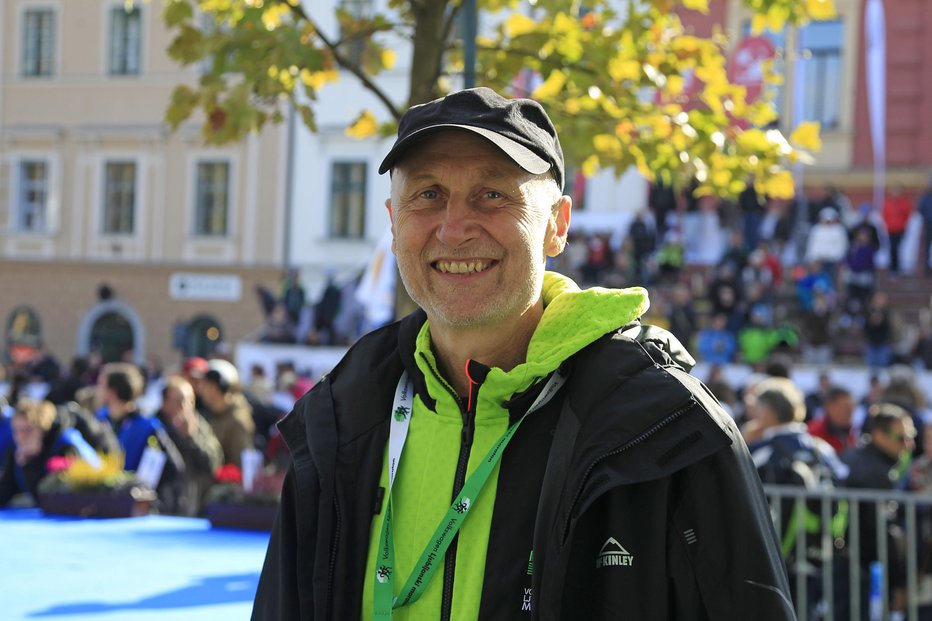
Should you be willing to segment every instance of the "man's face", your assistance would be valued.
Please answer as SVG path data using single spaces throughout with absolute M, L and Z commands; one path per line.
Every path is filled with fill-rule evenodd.
M 183 428 L 190 434 L 190 426 L 195 422 L 195 399 L 193 391 L 187 387 L 180 387 L 173 385 L 167 388 L 163 401 L 162 408 L 167 420 L 174 428 L 179 430 Z
M 184 414 L 187 410 L 193 410 L 194 406 L 194 396 L 192 391 L 185 391 L 173 386 L 169 388 L 166 392 L 162 408 L 166 415 L 173 419 Z
M 855 406 L 853 397 L 849 395 L 840 395 L 832 400 L 825 403 L 825 412 L 828 419 L 833 425 L 844 428 L 850 428 Z
M 904 419 L 895 421 L 887 431 L 880 429 L 875 430 L 872 435 L 872 441 L 883 453 L 894 459 L 898 459 L 905 453 L 910 452 L 914 449 L 916 432 L 911 420 Z
M 540 299 L 545 257 L 558 255 L 565 243 L 570 211 L 569 198 L 561 199 L 555 185 L 524 171 L 484 138 L 460 130 L 436 134 L 410 150 L 392 173 L 392 198 L 386 203 L 392 216 L 393 248 L 407 292 L 427 313 L 432 323 L 461 328 L 498 325 L 521 316 Z
M 21 465 L 34 457 L 40 453 L 42 446 L 43 435 L 42 430 L 38 427 L 29 423 L 24 416 L 13 416 L 11 422 L 13 438 L 16 445 L 16 460 Z

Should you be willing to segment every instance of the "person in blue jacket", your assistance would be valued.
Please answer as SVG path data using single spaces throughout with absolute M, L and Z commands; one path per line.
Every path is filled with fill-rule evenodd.
M 124 456 L 124 470 L 129 471 L 137 471 L 147 446 L 166 454 L 166 461 L 159 485 L 166 483 L 169 478 L 176 476 L 184 471 L 184 463 L 181 455 L 158 418 L 144 415 L 138 409 L 136 399 L 143 393 L 143 379 L 139 370 L 133 364 L 119 362 L 107 364 L 102 371 L 103 376 L 98 385 L 98 398 L 117 437 Z

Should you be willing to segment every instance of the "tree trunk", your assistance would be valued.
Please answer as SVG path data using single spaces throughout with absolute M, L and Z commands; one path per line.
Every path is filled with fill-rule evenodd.
M 413 40 L 410 79 L 409 106 L 433 100 L 442 95 L 438 85 L 443 59 L 447 51 L 445 22 L 449 4 L 448 0 L 422 0 L 412 2 L 412 10 L 415 16 L 415 26 Z

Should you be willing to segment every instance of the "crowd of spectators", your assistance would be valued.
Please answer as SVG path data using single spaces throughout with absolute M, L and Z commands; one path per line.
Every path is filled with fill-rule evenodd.
M 907 320 L 892 308 L 883 284 L 913 273 L 920 277 L 932 274 L 932 180 L 914 203 L 899 186 L 894 186 L 881 210 L 865 204 L 855 209 L 843 194 L 830 185 L 813 190 L 803 204 L 759 197 L 751 185 L 733 202 L 657 186 L 650 192 L 649 207 L 638 212 L 624 231 L 594 231 L 572 234 L 566 252 L 550 262 L 550 268 L 572 276 L 583 286 L 649 286 L 652 306 L 647 319 L 670 330 L 701 360 L 720 363 L 736 362 L 761 367 L 772 353 L 790 352 L 809 365 L 826 365 L 840 357 L 859 358 L 874 369 L 900 362 L 932 369 L 932 308 L 917 309 L 918 321 Z
M 164 373 L 157 364 L 142 368 L 128 362 L 93 363 L 79 356 L 70 364 L 70 372 L 50 372 L 59 363 L 48 353 L 39 360 L 0 367 L 0 505 L 38 502 L 40 481 L 49 474 L 49 463 L 55 458 L 77 458 L 99 465 L 101 455 L 118 455 L 126 472 L 140 471 L 147 452 L 154 452 L 160 465 L 155 484 L 158 512 L 190 516 L 201 515 L 209 489 L 223 480 L 219 472 L 233 468 L 244 477 L 244 459 L 257 455 L 261 461 L 259 472 L 281 480 L 289 458 L 274 425 L 314 383 L 286 363 L 278 365 L 276 382 L 269 381 L 261 364 L 253 366 L 249 383 L 242 383 L 239 368 L 224 358 L 187 358 L 174 372 Z

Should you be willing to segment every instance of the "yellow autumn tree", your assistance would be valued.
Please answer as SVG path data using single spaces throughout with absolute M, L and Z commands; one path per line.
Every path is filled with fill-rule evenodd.
M 635 166 L 649 179 L 661 177 L 669 183 L 698 178 L 700 192 L 735 195 L 752 174 L 762 190 L 779 197 L 792 196 L 792 180 L 785 168 L 819 149 L 818 127 L 807 123 L 795 129 L 788 141 L 778 130 L 762 130 L 777 117 L 768 98 L 748 103 L 744 87 L 730 83 L 726 74 L 725 37 L 700 38 L 686 31 L 679 15 L 683 11 L 709 11 L 708 0 L 644 0 L 636 2 L 541 0 L 477 0 L 485 24 L 497 24 L 491 33 L 477 39 L 477 82 L 507 93 L 529 95 L 543 102 L 558 127 L 568 161 L 586 172 Z M 462 8 L 460 0 L 389 0 L 386 11 L 355 14 L 337 7 L 340 38 L 329 37 L 320 26 L 320 4 L 290 0 L 166 0 L 162 18 L 174 33 L 169 54 L 183 65 L 199 63 L 203 69 L 197 85 L 176 87 L 166 117 L 174 128 L 200 110 L 205 140 L 217 144 L 238 140 L 269 122 L 282 122 L 288 105 L 294 106 L 309 129 L 315 130 L 314 101 L 327 84 L 339 79 L 353 79 L 372 92 L 388 114 L 360 110 L 348 133 L 359 138 L 388 131 L 408 106 L 440 96 L 448 89 L 446 76 L 464 70 L 464 43 L 454 35 Z M 778 29 L 836 15 L 833 0 L 740 0 L 753 11 L 753 30 Z M 397 61 L 387 35 L 409 37 L 412 46 L 407 100 L 395 101 L 372 79 Z M 690 98 L 683 90 L 690 74 L 702 85 Z M 533 85 L 530 93 L 520 93 L 517 84 Z M 380 125 L 376 116 L 393 120 Z

